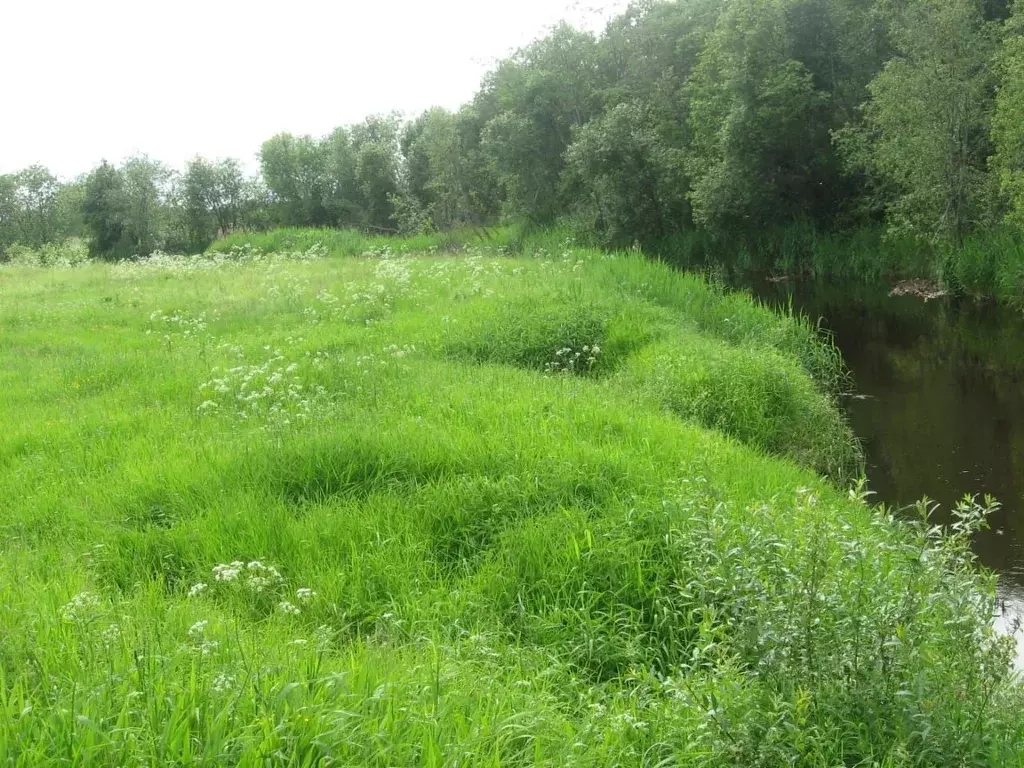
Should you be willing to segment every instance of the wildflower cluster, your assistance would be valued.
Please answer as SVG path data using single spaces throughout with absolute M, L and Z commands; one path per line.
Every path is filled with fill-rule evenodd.
M 317 352 L 307 351 L 305 356 L 314 368 L 319 369 L 324 367 L 330 358 L 330 353 L 323 351 L 315 351 Z
M 198 582 L 188 590 L 188 598 L 197 598 L 213 590 L 215 594 L 228 592 L 241 593 L 250 598 L 263 598 L 276 605 L 277 610 L 286 615 L 294 616 L 302 613 L 301 606 L 311 604 L 317 597 L 317 592 L 311 588 L 303 587 L 290 591 L 286 586 L 285 579 L 277 568 L 257 560 L 247 561 L 236 560 L 229 563 L 216 564 L 211 570 L 212 583 Z M 206 628 L 206 621 L 196 624 L 192 629 L 200 633 Z
M 415 344 L 400 345 L 396 344 L 390 344 L 383 347 L 380 354 L 371 353 L 358 356 L 354 361 L 354 366 L 364 383 L 372 381 L 373 377 L 400 364 L 396 361 L 401 361 L 413 355 L 418 350 Z M 358 392 L 363 391 L 363 385 L 359 384 L 355 387 Z
M 210 272 L 228 266 L 262 265 L 271 266 L 283 263 L 312 261 L 323 258 L 327 254 L 327 250 L 321 243 L 316 243 L 306 251 L 282 251 L 267 253 L 249 246 L 236 247 L 226 252 L 216 252 L 197 255 L 174 255 L 156 251 L 146 258 L 121 261 L 114 267 L 113 275 L 125 279 L 133 279 L 144 274 L 165 273 L 181 276 Z
M 103 606 L 102 600 L 93 593 L 86 591 L 78 594 L 74 597 L 61 608 L 61 617 L 66 621 L 77 623 L 83 623 L 93 619 Z
M 176 311 L 169 314 L 157 309 L 149 317 L 150 328 L 146 331 L 146 335 L 160 334 L 164 341 L 169 343 L 174 336 L 179 336 L 183 339 L 190 339 L 197 338 L 207 330 L 207 318 L 205 313 L 193 316 L 183 311 Z
M 347 283 L 344 287 L 346 292 L 344 298 L 338 296 L 326 290 L 319 290 L 312 305 L 306 307 L 303 313 L 309 323 L 315 326 L 326 321 L 339 320 L 370 325 L 391 312 L 397 296 L 390 287 L 382 283 L 360 286 L 354 283 Z
M 285 261 L 273 261 L 267 267 L 263 276 L 263 286 L 267 292 L 268 298 L 277 299 L 284 297 L 296 300 L 302 300 L 308 295 L 310 282 L 307 278 L 294 274 L 291 269 L 293 262 Z
M 592 370 L 598 362 L 601 351 L 600 345 L 584 345 L 581 350 L 575 350 L 568 346 L 555 351 L 554 359 L 545 365 L 545 372 L 555 374 L 568 374 L 582 373 Z
M 99 634 L 100 642 L 108 649 L 118 643 L 122 636 L 121 628 L 117 623 L 112 623 Z
M 202 656 L 208 656 L 215 652 L 219 646 L 219 642 L 208 637 L 206 633 L 209 624 L 209 620 L 199 620 L 192 625 L 188 631 L 189 643 L 187 649 Z
M 229 692 L 234 688 L 236 680 L 234 676 L 224 673 L 218 673 L 213 679 L 211 685 L 211 692 L 219 694 Z
M 396 299 L 410 294 L 413 274 L 408 262 L 392 255 L 386 248 L 379 253 L 375 252 L 363 255 L 379 258 L 374 268 L 373 280 L 362 282 L 351 281 L 333 290 L 322 289 L 318 291 L 312 301 L 303 311 L 306 321 L 313 325 L 335 320 L 371 325 L 391 313 Z
M 188 593 L 188 598 L 193 598 L 197 597 L 201 594 L 206 590 L 208 586 L 206 583 L 201 582 L 194 585 L 190 589 Z
M 212 572 L 215 582 L 237 582 L 255 592 L 261 592 L 270 587 L 276 586 L 284 582 L 283 578 L 275 567 L 266 565 L 259 561 L 251 561 L 247 563 L 242 561 L 235 561 L 229 564 L 219 564 L 213 567 Z M 191 590 L 201 586 L 197 584 Z
M 240 365 L 225 369 L 218 367 L 213 369 L 214 377 L 200 386 L 200 392 L 207 397 L 197 408 L 198 413 L 209 413 L 227 409 L 235 413 L 239 419 L 247 420 L 263 416 L 271 425 L 283 427 L 291 425 L 293 421 L 304 421 L 310 417 L 315 404 L 327 394 L 323 386 L 307 386 L 298 374 L 300 363 L 287 361 L 278 350 L 269 359 L 260 364 Z
M 463 259 L 438 262 L 425 269 L 425 276 L 459 294 L 470 296 L 492 297 L 496 292 L 484 282 L 489 279 L 506 277 L 508 268 L 502 263 L 485 257 L 485 253 L 479 250 L 471 250 Z
M 379 280 L 386 283 L 392 283 L 395 288 L 399 290 L 407 288 L 411 282 L 412 273 L 406 261 L 392 256 L 389 252 L 381 257 L 375 268 L 375 277 Z
M 407 345 L 399 346 L 395 344 L 391 344 L 384 348 L 384 352 L 394 358 L 400 359 L 415 353 L 416 349 L 415 345 Z

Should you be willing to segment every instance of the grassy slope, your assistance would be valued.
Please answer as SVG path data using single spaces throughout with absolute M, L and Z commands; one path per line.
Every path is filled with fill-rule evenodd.
M 957 546 L 894 524 L 803 466 L 843 481 L 860 465 L 848 431 L 825 394 L 838 377 L 837 361 L 807 327 L 639 258 L 572 252 L 556 258 L 495 258 L 484 255 L 307 259 L 303 254 L 215 261 L 160 259 L 141 265 L 0 270 L 0 526 L 4 548 L 0 571 L 0 760 L 10 764 L 583 765 L 652 764 L 902 764 L 1003 763 L 1016 755 L 1015 694 L 1005 686 L 1007 651 L 985 628 L 990 606 Z

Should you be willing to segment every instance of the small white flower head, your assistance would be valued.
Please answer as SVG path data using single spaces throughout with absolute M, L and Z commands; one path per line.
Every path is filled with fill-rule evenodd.
M 69 621 L 76 622 L 88 620 L 93 614 L 97 612 L 102 605 L 101 598 L 90 592 L 82 592 L 74 597 L 61 608 L 61 615 L 64 620 Z
M 209 622 L 208 620 L 200 620 L 193 624 L 188 631 L 189 636 L 195 638 L 201 638 L 204 634 Z
M 219 646 L 218 641 L 204 640 L 197 645 L 196 648 L 202 656 L 208 656 L 213 654 Z
M 109 647 L 118 641 L 121 636 L 121 628 L 117 623 L 111 625 L 101 633 L 101 639 L 104 644 Z
M 330 644 L 333 637 L 333 633 L 331 629 L 328 625 L 320 625 L 315 631 L 314 636 L 317 642 L 320 647 L 325 647 Z
M 230 564 L 220 564 L 215 566 L 212 570 L 215 579 L 219 581 L 232 581 L 236 579 L 244 566 L 241 561 L 235 561 Z
M 261 592 L 272 583 L 270 579 L 266 577 L 257 575 L 252 575 L 248 577 L 246 584 L 255 592 Z
M 246 581 L 247 586 L 256 592 L 260 592 L 268 587 L 282 582 L 283 578 L 279 572 L 275 567 L 266 565 L 259 561 L 252 561 L 247 564 L 248 574 Z
M 201 582 L 194 585 L 189 589 L 188 593 L 188 597 L 193 598 L 198 596 L 207 588 L 207 584 Z
M 296 596 L 299 601 L 308 602 L 314 599 L 318 595 L 315 591 L 309 588 L 299 588 L 296 592 Z
M 300 608 L 292 603 L 287 601 L 281 601 L 278 606 L 282 612 L 288 615 L 299 615 L 301 612 Z
M 233 676 L 222 673 L 219 674 L 213 679 L 211 687 L 212 691 L 216 693 L 223 693 L 231 690 L 234 685 L 235 681 Z

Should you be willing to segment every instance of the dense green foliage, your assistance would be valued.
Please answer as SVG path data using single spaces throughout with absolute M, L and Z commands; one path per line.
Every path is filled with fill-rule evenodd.
M 562 24 L 496 65 L 471 101 L 455 112 L 436 107 L 409 121 L 381 114 L 321 137 L 278 134 L 260 148 L 260 178 L 246 180 L 237 161 L 194 159 L 181 176 L 141 156 L 116 167 L 104 164 L 65 189 L 41 167 L 0 178 L 0 255 L 80 235 L 83 219 L 95 254 L 114 259 L 158 251 L 202 252 L 216 237 L 244 228 L 326 227 L 409 234 L 514 221 L 531 226 L 566 226 L 603 247 L 641 246 L 687 263 L 813 272 L 833 277 L 910 276 L 941 279 L 953 288 L 1010 298 L 1024 294 L 1024 256 L 1011 244 L 1022 226 L 1024 75 L 1020 11 L 1000 0 L 638 0 L 597 36 Z M 816 248 L 821 241 L 838 250 L 836 259 L 823 258 Z
M 82 234 L 82 205 L 84 189 L 81 183 L 62 185 L 57 178 L 40 166 L 33 166 L 14 174 L 0 176 L 0 260 L 15 246 L 33 249 Z
M 889 61 L 868 87 L 872 98 L 864 105 L 865 123 L 852 131 L 848 154 L 884 186 L 878 201 L 887 207 L 887 218 L 891 227 L 934 239 L 959 241 L 965 234 L 993 221 L 998 210 L 989 199 L 991 184 L 985 167 L 991 149 L 988 131 L 993 80 L 990 67 L 996 49 L 997 25 L 985 20 L 982 9 L 975 0 L 930 0 L 907 4 L 896 4 L 889 32 L 899 55 Z
M 209 255 L 54 268 L 0 265 L 0 483 L 3 556 L 0 563 L 0 761 L 15 765 L 446 765 L 925 766 L 1017 764 L 1024 744 L 1020 691 L 1009 682 L 1011 648 L 990 629 L 994 584 L 975 570 L 968 543 L 984 511 L 968 503 L 951 532 L 897 522 L 843 487 L 860 472 L 858 450 L 830 395 L 843 379 L 839 358 L 812 327 L 635 254 L 607 254 L 499 232 L 501 252 L 474 243 L 453 256 L 457 241 L 417 237 L 424 253 L 403 255 L 410 242 L 362 253 L 365 235 L 291 230 L 266 236 L 301 250 L 219 249 Z

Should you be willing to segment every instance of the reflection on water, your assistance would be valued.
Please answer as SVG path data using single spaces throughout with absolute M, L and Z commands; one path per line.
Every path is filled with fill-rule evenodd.
M 853 374 L 857 394 L 845 401 L 853 431 L 863 440 L 870 486 L 877 500 L 893 506 L 909 505 L 926 496 L 941 504 L 940 516 L 966 494 L 992 494 L 1003 506 L 991 519 L 991 530 L 980 533 L 974 545 L 981 562 L 999 573 L 1002 613 L 996 625 L 1010 630 L 1024 620 L 1024 347 L 1024 314 L 1007 308 L 954 298 L 925 301 L 911 296 L 889 297 L 884 288 L 852 287 L 798 282 L 755 282 L 747 285 L 758 297 L 774 305 L 786 305 L 821 322 L 832 334 Z

